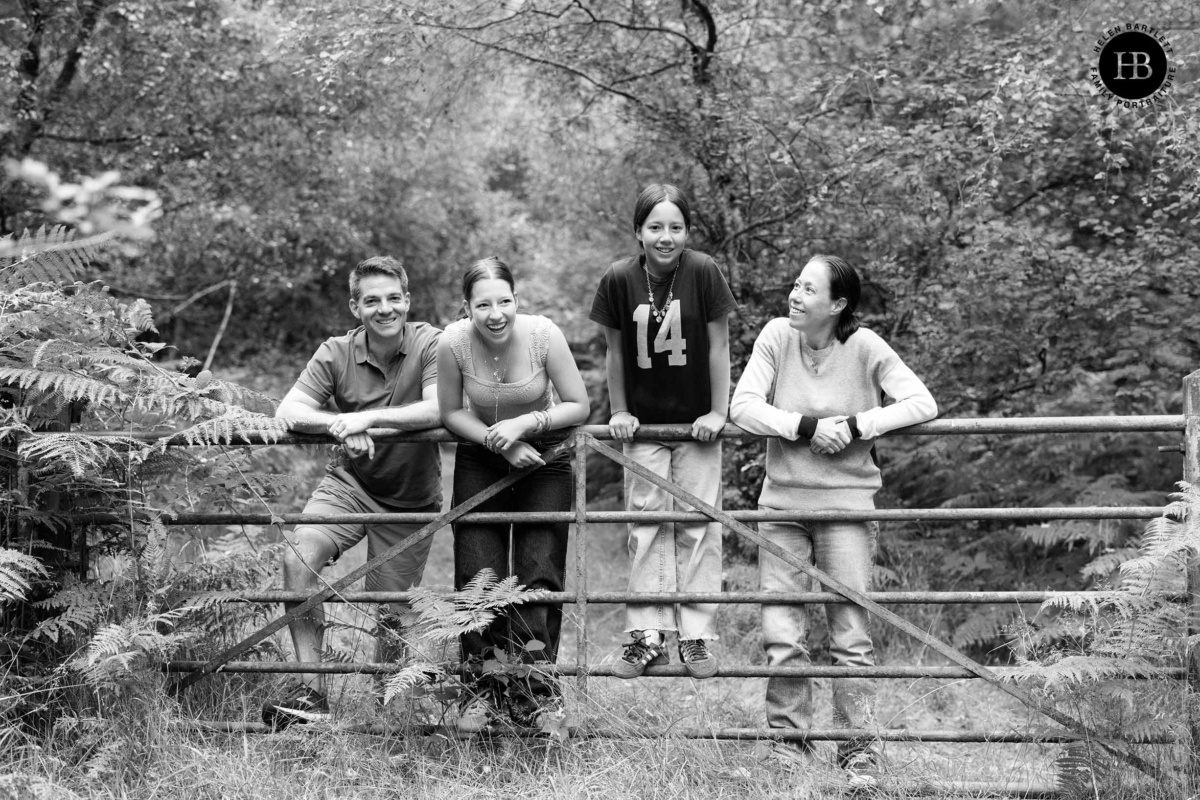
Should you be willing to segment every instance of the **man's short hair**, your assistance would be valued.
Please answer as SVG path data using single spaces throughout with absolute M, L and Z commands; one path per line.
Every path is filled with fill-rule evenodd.
M 374 275 L 380 275 L 392 277 L 400 280 L 403 292 L 408 293 L 408 280 L 406 272 L 400 260 L 389 256 L 376 256 L 361 261 L 352 271 L 349 276 L 349 288 L 351 296 L 354 300 L 360 300 L 360 284 L 363 277 Z

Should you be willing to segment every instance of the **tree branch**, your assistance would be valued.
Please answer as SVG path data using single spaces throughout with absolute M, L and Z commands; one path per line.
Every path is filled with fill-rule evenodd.
M 456 35 L 476 45 L 493 50 L 511 55 L 528 62 L 553 68 L 574 75 L 601 90 L 626 99 L 641 107 L 647 107 L 646 103 L 636 96 L 613 86 L 606 84 L 575 67 L 535 56 L 494 43 L 478 40 L 459 31 L 455 31 Z
M 223 318 L 208 351 L 206 358 L 202 367 L 202 371 L 207 370 L 211 367 L 217 349 L 226 329 L 231 316 L 237 292 L 237 278 L 233 278 L 228 283 L 230 289 L 228 298 L 225 309 Z

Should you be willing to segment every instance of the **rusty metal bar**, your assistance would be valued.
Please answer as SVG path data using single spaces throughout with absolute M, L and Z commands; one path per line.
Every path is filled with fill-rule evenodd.
M 667 729 L 640 729 L 632 727 L 599 726 L 580 728 L 573 738 L 596 738 L 624 740 L 670 738 L 733 741 L 854 741 L 862 738 L 862 729 L 816 728 L 805 731 L 777 729 L 674 727 Z M 878 740 L 896 742 L 1017 743 L 1067 743 L 1085 740 L 1082 735 L 1063 732 L 1048 733 L 1007 731 L 963 731 L 948 729 L 881 729 L 872 733 Z M 344 732 L 390 736 L 408 732 L 423 736 L 446 733 L 446 728 L 436 725 L 401 725 L 378 723 L 331 723 L 329 729 Z M 236 733 L 273 733 L 273 729 L 263 723 L 214 720 L 178 720 L 170 722 L 173 726 Z M 535 728 L 506 728 L 505 732 L 516 736 L 535 737 L 542 733 Z M 1152 737 L 1138 742 L 1148 744 L 1170 744 L 1174 741 L 1163 737 Z
M 856 522 L 861 521 L 984 521 L 1039 522 L 1056 519 L 1151 519 L 1162 516 L 1163 506 L 1068 506 L 1064 507 L 905 509 L 877 509 L 873 511 L 824 511 L 742 510 L 726 512 L 734 519 L 745 522 L 770 521 Z M 429 512 L 347 513 L 328 514 L 291 512 L 279 513 L 181 513 L 164 515 L 162 522 L 168 525 L 208 525 L 333 524 L 428 523 L 438 518 L 438 514 Z M 702 521 L 709 518 L 701 511 L 592 511 L 587 513 L 588 521 L 594 523 L 624 523 L 644 521 Z M 577 513 L 573 511 L 554 512 L 473 512 L 461 517 L 463 521 L 484 523 L 521 522 L 577 522 Z M 128 517 L 112 514 L 75 514 L 70 519 L 83 523 L 127 522 Z
M 979 679 L 978 675 L 963 667 L 941 666 L 885 665 L 868 667 L 860 666 L 807 665 L 783 667 L 735 664 L 720 666 L 716 677 L 734 678 L 801 677 L 814 678 L 918 679 L 923 678 L 965 680 Z M 403 668 L 403 664 L 388 662 L 307 662 L 285 661 L 229 661 L 222 667 L 221 672 L 265 674 L 313 673 L 328 674 L 393 674 Z M 582 670 L 576 665 L 540 665 L 536 668 L 545 674 L 563 677 L 613 677 L 615 673 L 611 666 L 592 666 Z M 1125 680 L 1180 680 L 1187 676 L 1187 670 L 1181 667 L 1151 670 L 1144 674 L 1123 676 Z M 689 677 L 683 665 L 646 667 L 644 676 L 666 678 Z M 202 661 L 177 660 L 165 662 L 163 670 L 170 673 L 191 672 L 206 663 Z M 996 675 L 1012 680 L 1035 676 L 1033 670 L 1016 667 L 991 667 Z
M 587 628 L 589 596 L 587 590 L 587 547 L 589 538 L 587 534 L 589 515 L 587 509 L 586 484 L 586 468 L 588 448 L 585 439 L 576 435 L 573 439 L 575 446 L 575 514 L 576 534 L 575 538 L 576 558 L 575 603 L 577 607 L 577 644 L 576 663 L 578 671 L 577 688 L 583 698 L 587 698 L 588 658 L 588 647 Z
M 889 432 L 884 436 L 923 435 L 965 435 L 1043 433 L 1128 433 L 1183 432 L 1186 428 L 1185 415 L 1148 415 L 1144 416 L 1087 416 L 939 419 Z M 232 445 L 319 445 L 335 443 L 333 437 L 323 434 L 304 434 L 292 432 L 284 435 L 254 434 L 247 436 L 234 436 L 228 443 Z M 371 437 L 380 442 L 454 442 L 460 440 L 443 428 L 404 432 L 389 429 L 371 429 Z M 97 438 L 115 438 L 162 442 L 168 446 L 195 446 L 184 435 L 171 432 L 79 431 Z M 652 440 L 688 440 L 692 438 L 690 425 L 646 425 L 638 429 L 634 438 Z M 571 430 L 602 440 L 611 439 L 607 425 L 584 425 Z M 726 424 L 720 438 L 757 438 L 733 424 Z
M 945 657 L 959 664 L 1021 702 L 1070 730 L 1098 739 L 1103 738 L 1087 724 L 1036 698 L 1027 692 L 1002 680 L 991 670 L 869 599 L 860 592 L 849 587 L 808 563 L 804 562 L 747 526 L 652 472 L 606 444 L 589 437 L 591 447 L 646 480 L 656 485 L 769 552 L 818 581 L 823 585 L 844 595 L 883 621 L 909 634 Z M 1101 744 L 1108 752 L 1150 776 L 1161 779 L 1162 775 L 1159 769 L 1133 752 L 1110 745 Z
M 716 603 L 736 604 L 768 602 L 772 604 L 824 604 L 853 602 L 834 592 L 769 593 L 757 591 L 697 592 L 633 592 L 611 591 L 586 594 L 586 603 L 614 604 L 641 603 Z M 1083 591 L 1077 592 L 1055 591 L 897 591 L 893 592 L 869 592 L 864 595 L 877 603 L 889 605 L 928 604 L 957 604 L 972 605 L 1041 603 L 1058 597 L 1084 597 L 1098 602 L 1119 597 L 1119 592 Z M 332 603 L 402 603 L 411 601 L 414 593 L 382 591 L 340 592 L 326 601 Z M 274 603 L 281 602 L 302 602 L 310 596 L 305 592 L 280 590 L 260 590 L 228 595 L 230 602 Z M 531 604 L 581 603 L 584 599 L 582 592 L 539 592 L 524 601 Z M 1190 595 L 1163 593 L 1157 597 L 1166 601 L 1190 601 Z

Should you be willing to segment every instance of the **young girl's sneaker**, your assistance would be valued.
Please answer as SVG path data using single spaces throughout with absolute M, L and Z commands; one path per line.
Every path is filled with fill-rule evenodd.
M 688 640 L 680 639 L 679 644 L 679 651 L 680 659 L 691 676 L 697 679 L 709 678 L 715 675 L 717 671 L 717 660 L 708 649 L 704 639 L 694 639 Z
M 281 730 L 295 723 L 324 722 L 331 719 L 328 702 L 326 695 L 305 685 L 301 684 L 294 687 L 291 692 L 279 701 L 264 703 L 262 713 L 263 721 L 274 730 Z
M 635 630 L 632 634 L 632 640 L 624 646 L 624 651 L 621 657 L 614 665 L 614 674 L 618 677 L 627 679 L 641 676 L 647 666 L 662 666 L 670 663 L 664 644 L 648 642 L 644 633 Z

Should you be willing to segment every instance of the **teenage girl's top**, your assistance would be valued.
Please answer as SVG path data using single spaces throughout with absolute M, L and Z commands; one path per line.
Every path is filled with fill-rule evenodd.
M 630 412 L 643 424 L 689 423 L 711 411 L 708 324 L 736 309 L 736 303 L 726 281 L 712 257 L 686 248 L 682 253 L 675 273 L 660 279 L 649 276 L 655 307 L 650 307 L 644 254 L 613 263 L 602 277 L 589 316 L 592 321 L 621 332 L 626 396 Z
M 546 367 L 550 344 L 550 335 L 555 323 L 543 316 L 517 314 L 516 323 L 529 325 L 529 344 L 527 352 L 511 347 L 506 359 L 528 358 L 532 373 L 522 380 L 511 383 L 496 381 L 494 375 L 480 375 L 476 373 L 472 352 L 472 322 L 468 319 L 460 320 L 447 326 L 445 333 L 463 378 L 464 407 L 489 426 L 503 419 L 510 419 L 535 410 L 548 410 L 553 404 L 551 383 Z M 501 371 L 508 365 L 498 365 Z

